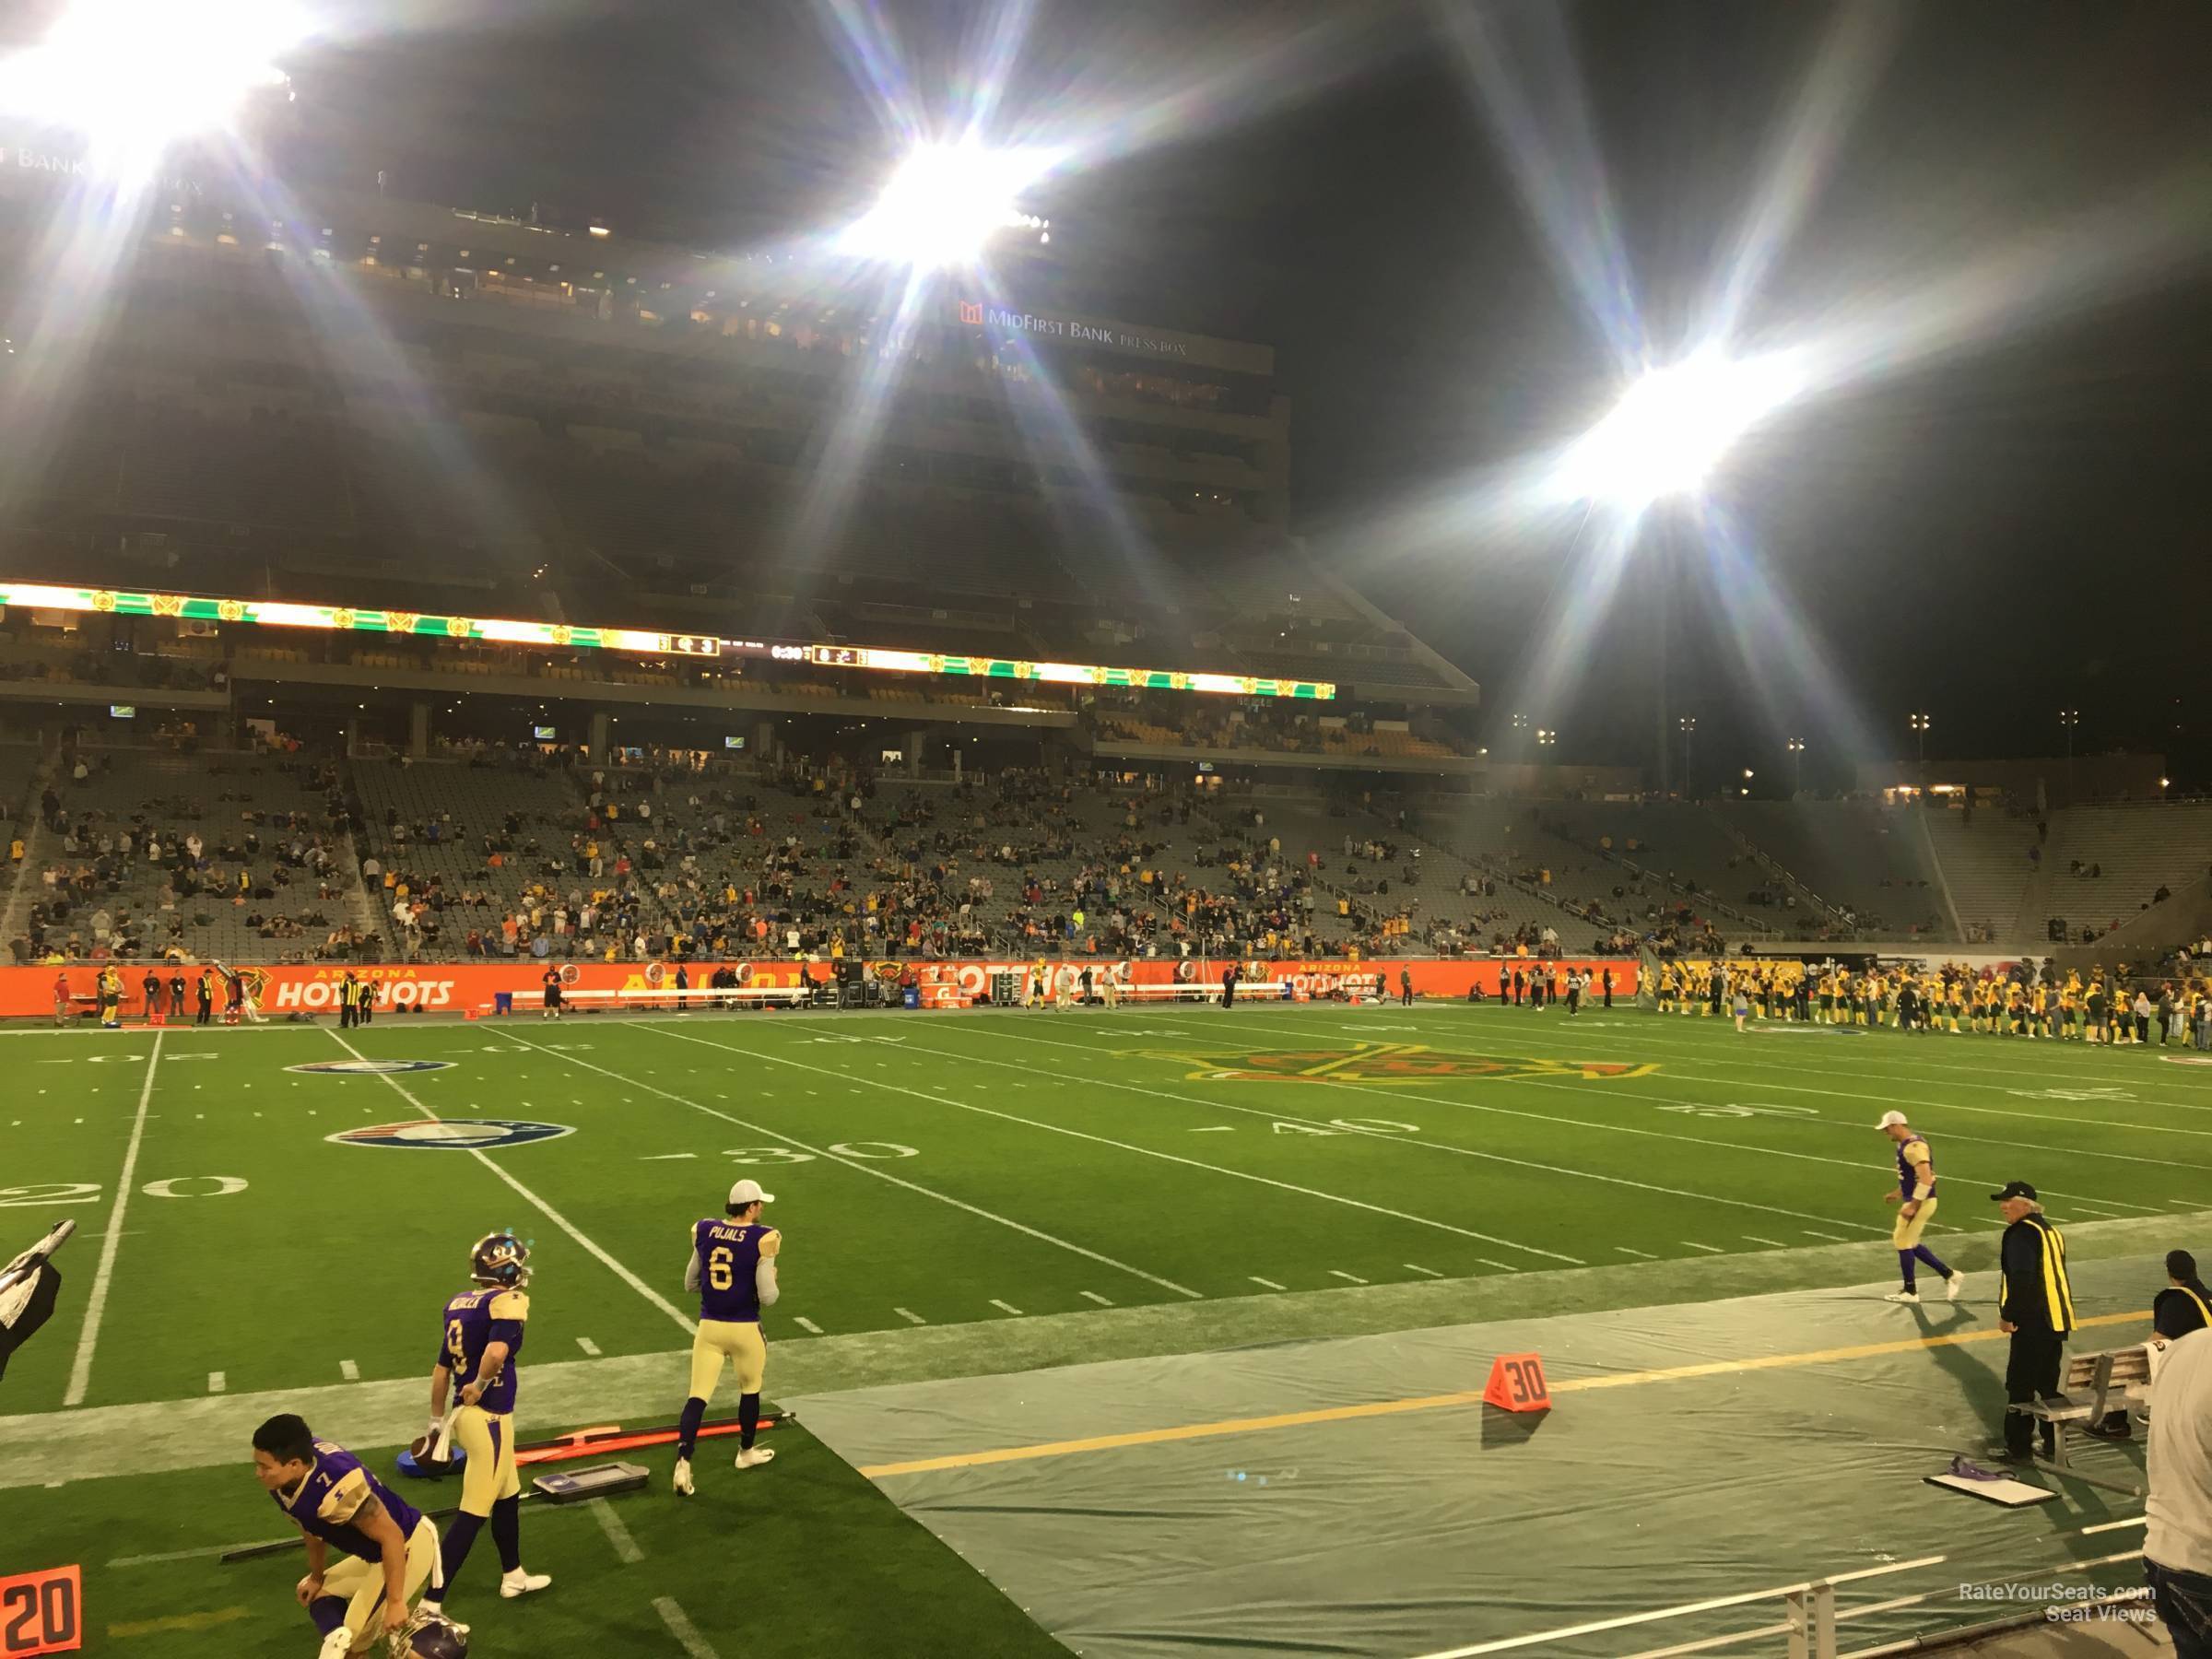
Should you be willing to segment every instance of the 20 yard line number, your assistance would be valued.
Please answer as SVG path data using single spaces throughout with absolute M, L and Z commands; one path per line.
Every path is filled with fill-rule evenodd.
M 48 1182 L 21 1186 L 0 1187 L 0 1207 L 29 1207 L 96 1203 L 104 1190 L 100 1183 Z M 159 1198 L 180 1198 L 232 1195 L 247 1189 L 247 1180 L 232 1176 L 206 1175 L 169 1178 L 145 1182 L 138 1190 L 146 1195 Z M 196 1183 L 213 1183 L 212 1188 L 204 1188 Z
M 918 1148 L 881 1140 L 830 1144 L 825 1149 L 830 1155 L 864 1160 L 887 1160 L 918 1156 Z M 771 1147 L 725 1149 L 722 1156 L 747 1162 L 797 1164 L 815 1160 L 816 1154 L 787 1147 Z

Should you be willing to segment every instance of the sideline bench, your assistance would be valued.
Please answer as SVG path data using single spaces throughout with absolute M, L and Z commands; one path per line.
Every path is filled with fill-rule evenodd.
M 2008 1409 L 2053 1427 L 2054 1450 L 2051 1458 L 2035 1457 L 2035 1465 L 2053 1473 L 2137 1497 L 2145 1496 L 2145 1488 L 2136 1483 L 2118 1481 L 2084 1472 L 2070 1460 L 2067 1445 L 2067 1428 L 2086 1429 L 2112 1413 L 2131 1411 L 2148 1403 L 2150 1394 L 2152 1347 L 2148 1342 L 2116 1350 L 2068 1355 L 2062 1381 L 2062 1393 L 2047 1399 L 2008 1405 Z

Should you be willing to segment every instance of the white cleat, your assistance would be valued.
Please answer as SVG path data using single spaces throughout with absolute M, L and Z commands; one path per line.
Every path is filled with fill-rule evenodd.
M 764 1465 L 773 1460 L 775 1453 L 771 1448 L 758 1446 L 740 1451 L 734 1459 L 734 1466 L 740 1470 Z
M 675 1464 L 673 1480 L 673 1489 L 678 1495 L 689 1497 L 694 1494 L 694 1486 L 690 1461 L 687 1458 L 679 1458 Z
M 1967 1276 L 1961 1271 L 1953 1273 L 1947 1281 L 1946 1300 L 1949 1301 L 1958 1301 L 1962 1296 Z
M 1916 1291 L 1901 1289 L 1886 1295 L 1883 1299 L 1887 1302 L 1915 1305 L 1919 1305 L 1921 1299 Z
M 551 1582 L 549 1575 L 531 1573 L 520 1568 L 502 1575 L 500 1585 L 500 1594 L 506 1599 L 513 1599 L 547 1588 Z
M 347 1659 L 353 1651 L 355 1633 L 348 1628 L 342 1626 L 326 1634 L 318 1653 L 318 1659 Z

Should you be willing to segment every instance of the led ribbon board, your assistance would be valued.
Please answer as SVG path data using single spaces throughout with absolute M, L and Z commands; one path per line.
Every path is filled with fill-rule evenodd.
M 0 582 L 0 606 L 241 624 L 438 640 L 712 658 L 731 654 L 872 671 L 1330 701 L 1337 690 L 1334 683 L 1224 674 L 1102 666 L 825 644 L 778 644 L 729 641 L 714 636 L 380 609 Z

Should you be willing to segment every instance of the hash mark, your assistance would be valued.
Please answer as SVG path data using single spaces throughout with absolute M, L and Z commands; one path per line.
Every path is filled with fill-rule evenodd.
M 580 1348 L 586 1356 L 594 1358 L 601 1357 L 602 1351 L 593 1340 L 587 1337 L 580 1336 L 576 1339 Z
M 1408 1269 L 1427 1277 L 1441 1278 L 1446 1277 L 1443 1273 L 1413 1264 L 1401 1264 Z
M 1681 1241 L 1680 1242 L 1688 1248 L 1712 1253 L 1727 1253 L 1720 1248 L 1692 1241 Z
M 1521 1270 L 1517 1265 L 1488 1258 L 1476 1258 L 1479 1263 L 1508 1272 L 1517 1272 Z
M 1253 1276 L 1250 1281 L 1273 1290 L 1280 1291 L 1285 1290 L 1285 1287 L 1271 1280 Z
M 1331 1276 L 1339 1277 L 1356 1285 L 1366 1285 L 1371 1282 L 1342 1270 L 1327 1270 Z
M 225 1371 L 209 1372 L 207 1379 L 207 1393 L 212 1394 L 220 1394 L 225 1392 L 227 1387 L 227 1377 Z
M 343 1380 L 349 1382 L 359 1382 L 359 1371 L 357 1362 L 350 1359 L 340 1360 L 340 1370 Z
M 1101 1306 L 1111 1307 L 1115 1305 L 1112 1300 L 1095 1292 L 1088 1290 L 1082 1290 L 1077 1294 Z
M 1814 1230 L 1798 1230 L 1806 1235 L 1831 1241 L 1849 1241 L 1841 1236 Z
M 893 1312 L 912 1324 L 921 1325 L 928 1323 L 923 1317 L 903 1307 L 894 1307 Z
M 794 1323 L 814 1335 L 823 1335 L 821 1328 L 807 1318 L 802 1316 L 796 1318 Z
M 1003 1300 L 992 1298 L 989 1304 L 1011 1315 L 1020 1315 L 1022 1311 L 1014 1307 Z
M 1790 1248 L 1785 1242 L 1754 1235 L 1741 1235 L 1751 1241 L 1770 1246 L 1775 1248 Z
M 1629 1247 L 1621 1246 L 1614 1246 L 1618 1252 L 1648 1260 L 1659 1259 L 1651 1253 Z

